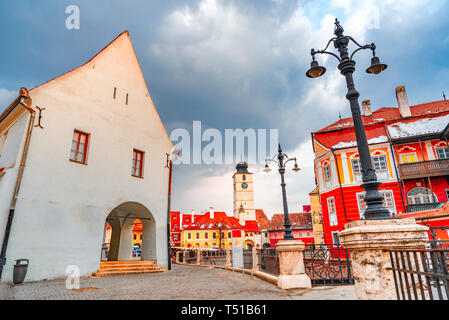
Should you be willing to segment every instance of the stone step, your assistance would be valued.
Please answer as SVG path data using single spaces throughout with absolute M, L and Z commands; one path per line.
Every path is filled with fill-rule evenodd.
M 142 266 L 153 266 L 157 264 L 153 261 L 112 261 L 110 262 L 101 262 L 100 265 L 100 269 L 104 268 L 115 267 L 123 267 Z
M 161 272 L 165 272 L 168 270 L 163 270 L 159 267 L 157 268 L 138 268 L 134 269 L 118 270 L 111 271 L 109 270 L 107 271 L 101 270 L 92 274 L 93 277 L 102 277 L 118 275 L 131 274 L 137 274 L 152 273 Z
M 159 270 L 162 268 L 159 266 L 134 266 L 132 267 L 123 267 L 105 268 L 101 268 L 97 271 L 100 272 L 115 272 L 122 271 L 124 272 L 130 270 L 128 271 L 139 270 Z
M 126 264 L 100 264 L 100 269 L 106 268 L 125 267 L 125 268 L 128 267 L 145 266 L 149 266 L 149 267 L 153 266 L 157 266 L 157 264 L 153 263 L 130 263 Z

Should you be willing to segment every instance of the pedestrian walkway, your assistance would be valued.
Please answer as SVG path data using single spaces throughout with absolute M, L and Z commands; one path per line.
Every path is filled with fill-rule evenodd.
M 163 273 L 124 275 L 100 278 L 94 278 L 84 277 L 80 279 L 80 290 L 68 290 L 65 285 L 65 280 L 42 281 L 25 283 L 16 286 L 9 284 L 0 284 L 0 299 L 32 299 L 51 300 L 56 299 L 60 300 L 71 299 L 111 299 L 116 300 L 127 299 L 176 300 L 180 299 L 205 300 L 234 300 L 238 299 L 246 300 L 355 300 L 354 286 L 338 286 L 316 287 L 310 290 L 280 290 L 277 286 L 252 276 L 221 269 L 173 265 L 173 270 Z

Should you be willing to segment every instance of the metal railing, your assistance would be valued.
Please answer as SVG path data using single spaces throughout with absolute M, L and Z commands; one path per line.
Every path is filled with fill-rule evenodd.
M 196 264 L 197 262 L 197 257 L 198 251 L 190 250 L 188 251 L 186 251 L 185 254 L 183 262 L 187 264 Z
M 322 244 L 313 245 L 313 244 L 306 246 L 304 253 L 304 263 L 306 272 L 314 285 L 327 284 L 354 284 L 354 280 L 352 274 L 352 267 L 348 249 L 341 247 L 336 247 L 332 245 Z
M 279 259 L 277 251 L 275 248 L 268 248 L 264 249 L 258 249 L 258 262 L 260 271 L 271 274 L 277 276 L 280 274 Z
M 225 266 L 226 264 L 226 251 L 222 250 L 218 250 L 214 251 L 200 251 L 201 257 L 200 264 L 205 265 L 210 265 Z
M 442 204 L 443 206 L 444 202 L 434 202 L 432 203 L 413 204 L 411 204 L 407 205 L 407 212 L 416 212 L 433 210 L 439 208 Z
M 243 249 L 243 261 L 244 269 L 249 269 L 250 271 L 253 267 L 253 262 L 252 249 Z
M 399 164 L 400 177 L 403 179 L 412 179 L 424 177 L 428 177 L 449 175 L 449 159 L 437 159 L 439 160 L 434 160 L 419 162 L 403 164 Z
M 390 257 L 396 292 L 397 300 L 448 300 L 449 294 L 449 275 L 448 271 L 449 261 L 447 258 L 448 250 L 442 249 L 423 249 L 419 250 L 390 250 Z

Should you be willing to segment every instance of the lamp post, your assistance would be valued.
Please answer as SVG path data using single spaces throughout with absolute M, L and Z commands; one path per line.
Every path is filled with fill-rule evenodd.
M 295 158 L 290 158 L 283 152 L 279 143 L 278 150 L 278 154 L 271 158 L 267 158 L 265 167 L 264 171 L 268 173 L 272 170 L 268 166 L 268 161 L 275 162 L 278 166 L 278 170 L 281 176 L 281 183 L 283 200 L 284 218 L 284 223 L 285 229 L 284 236 L 284 240 L 294 240 L 291 228 L 291 224 L 289 218 L 287 201 L 286 190 L 286 184 L 284 179 L 285 169 L 285 165 L 290 161 L 295 161 L 294 167 L 292 170 L 296 172 L 300 170 L 298 166 Z M 284 162 L 284 158 L 287 158 L 287 161 Z M 277 161 L 274 159 L 277 157 Z
M 346 97 L 349 101 L 353 120 L 358 150 L 360 157 L 362 172 L 362 183 L 361 187 L 367 191 L 364 198 L 367 205 L 364 215 L 364 219 L 371 219 L 375 220 L 384 219 L 390 219 L 390 212 L 383 204 L 384 197 L 380 194 L 379 189 L 381 182 L 378 181 L 372 162 L 365 131 L 362 120 L 358 99 L 360 94 L 355 88 L 353 77 L 352 75 L 355 70 L 355 62 L 352 57 L 360 50 L 371 49 L 373 56 L 371 60 L 371 65 L 365 72 L 372 74 L 378 74 L 387 68 L 387 65 L 381 64 L 379 59 L 375 54 L 376 47 L 374 43 L 362 46 L 355 41 L 352 37 L 343 35 L 344 30 L 337 19 L 335 21 L 334 37 L 330 39 L 324 50 L 311 50 L 312 59 L 311 68 L 307 71 L 306 76 L 312 78 L 316 78 L 321 76 L 325 73 L 326 69 L 318 64 L 315 58 L 315 54 L 329 54 L 336 58 L 339 62 L 338 68 L 343 76 L 345 76 L 348 91 Z M 358 48 L 349 55 L 348 50 L 348 45 L 351 40 Z M 331 43 L 338 51 L 340 55 L 326 51 Z

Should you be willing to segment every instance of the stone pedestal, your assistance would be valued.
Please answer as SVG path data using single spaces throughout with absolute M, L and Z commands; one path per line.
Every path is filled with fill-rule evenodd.
M 364 220 L 354 221 L 345 225 L 345 229 L 339 233 L 340 241 L 343 246 L 350 251 L 353 274 L 355 281 L 356 298 L 360 300 L 396 300 L 396 293 L 393 275 L 388 249 L 394 249 L 398 250 L 405 249 L 418 249 L 423 247 L 429 242 L 427 233 L 428 227 L 416 224 L 415 219 L 393 219 L 389 220 Z
M 187 252 L 189 251 L 185 250 L 183 252 L 183 259 L 182 263 L 185 264 L 186 264 L 187 256 Z
M 199 250 L 197 250 L 196 253 L 197 257 L 196 255 L 197 260 L 196 263 L 198 265 L 200 265 L 201 261 L 201 251 Z
M 280 273 L 277 284 L 282 289 L 307 288 L 312 288 L 311 281 L 305 271 L 303 253 L 305 246 L 302 241 L 292 240 L 284 240 L 276 243 L 276 249 L 278 252 L 280 269 Z
M 226 267 L 232 267 L 231 258 L 231 251 L 228 247 L 228 249 L 226 249 Z
M 176 254 L 176 261 L 175 259 L 176 263 L 178 263 L 179 265 L 180 260 L 180 256 L 181 252 L 179 251 L 177 251 Z
M 258 252 L 256 247 L 253 247 L 252 250 L 252 270 L 259 270 L 258 257 Z

